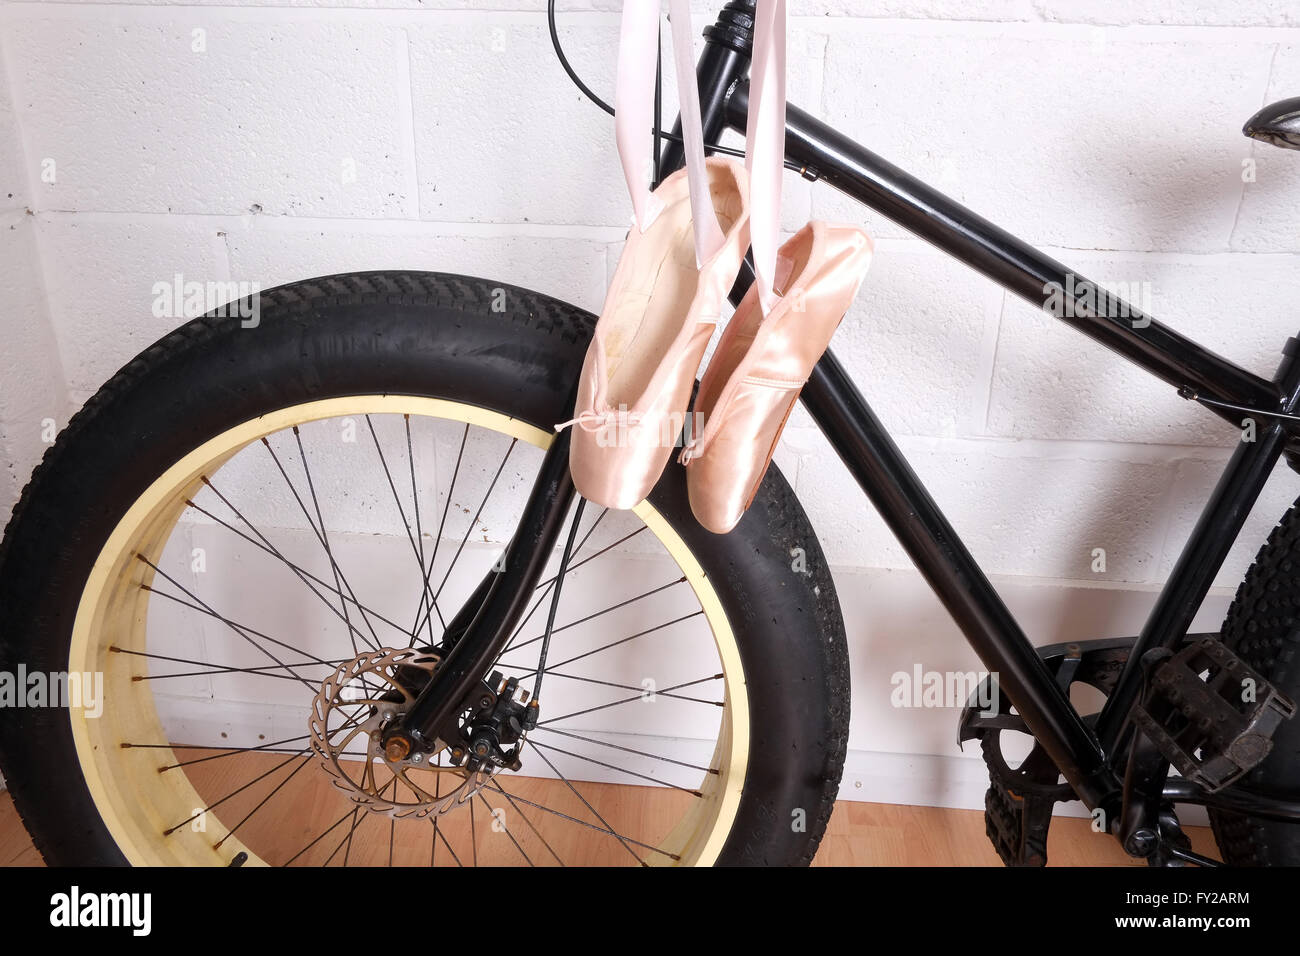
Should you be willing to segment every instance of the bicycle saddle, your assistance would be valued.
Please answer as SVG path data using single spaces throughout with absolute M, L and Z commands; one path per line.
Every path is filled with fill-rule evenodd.
M 1243 128 L 1243 132 L 1246 136 L 1284 148 L 1300 149 L 1300 97 L 1291 97 L 1266 106 L 1247 121 Z

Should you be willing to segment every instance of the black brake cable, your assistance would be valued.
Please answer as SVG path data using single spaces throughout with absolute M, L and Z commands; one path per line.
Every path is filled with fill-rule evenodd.
M 535 705 L 538 701 L 556 617 L 564 577 L 568 571 L 569 562 L 573 553 L 575 540 L 586 502 L 585 498 L 579 497 L 574 512 L 569 534 L 554 581 L 555 585 L 547 618 L 532 695 L 532 700 Z
M 556 0 L 548 0 L 548 23 L 551 42 L 561 65 L 569 77 L 587 99 L 611 116 L 615 115 L 615 109 L 592 91 L 576 72 L 564 52 L 558 33 L 556 19 Z M 680 145 L 684 142 L 678 135 L 662 130 L 660 113 L 657 104 L 653 132 L 656 138 L 656 179 L 658 172 L 658 140 L 663 139 Z M 744 151 L 714 143 L 706 145 L 706 151 L 744 159 L 746 155 Z M 805 171 L 803 167 L 786 160 L 784 164 L 787 169 L 801 173 Z
M 663 179 L 662 172 L 662 129 L 662 35 L 657 37 L 656 61 L 656 70 L 653 108 L 654 124 L 653 131 L 652 156 L 653 177 L 651 185 L 651 191 L 657 189 Z

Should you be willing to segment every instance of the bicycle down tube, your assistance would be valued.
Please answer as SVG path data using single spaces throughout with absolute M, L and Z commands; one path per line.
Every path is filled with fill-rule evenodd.
M 1115 764 L 1129 708 L 1141 688 L 1140 656 L 1148 650 L 1181 641 L 1295 425 L 1276 418 L 1261 427 L 1257 442 L 1240 442 L 1133 649 L 1129 664 L 1104 709 L 1096 732 L 1089 728 L 832 352 L 827 351 L 802 392 L 803 403 L 987 667 L 994 672 L 1026 724 L 1086 805 L 1115 810 L 1121 790 Z M 792 105 L 787 114 L 786 156 L 809 179 L 825 181 L 1041 308 L 1050 288 L 1083 289 L 1087 280 Z M 1272 383 L 1204 348 L 1100 288 L 1091 285 L 1092 301 L 1079 297 L 1072 314 L 1061 319 L 1187 394 L 1268 411 L 1291 412 L 1299 408 L 1300 357 L 1287 355 Z M 706 30 L 707 43 L 698 71 L 707 141 L 715 143 L 725 127 L 744 132 L 748 103 L 745 58 L 737 49 L 744 37 L 715 27 Z M 664 154 L 665 173 L 681 165 L 680 147 L 670 142 Z M 1241 413 L 1214 407 L 1215 412 L 1234 422 Z M 743 294 L 744 274 L 735 292 Z
M 795 108 L 791 108 L 787 136 L 787 155 L 854 198 L 884 214 L 1041 308 L 1049 284 L 1069 289 L 1067 269 Z M 1260 426 L 1256 442 L 1240 442 L 1133 648 L 1129 664 L 1103 709 L 1095 731 L 1104 751 L 1113 756 L 1141 684 L 1140 659 L 1148 649 L 1174 646 L 1185 634 L 1295 427 L 1291 422 L 1276 420 Z M 1286 355 L 1272 383 L 1205 349 L 1113 296 L 1098 297 L 1094 314 L 1062 319 L 1172 385 L 1218 396 L 1234 403 L 1283 412 L 1295 412 L 1296 356 Z M 881 428 L 832 354 L 805 387 L 805 403 L 838 450 L 861 437 L 839 428 L 825 415 L 828 400 L 858 407 L 855 418 L 870 417 L 868 428 Z M 980 644 L 989 637 L 969 628 L 973 608 L 981 605 L 1006 611 L 982 578 L 964 600 L 959 590 L 954 616 L 985 663 L 989 661 Z M 726 105 L 730 124 L 738 126 L 748 103 L 743 82 Z M 907 515 L 934 505 L 918 481 L 904 500 Z M 999 657 L 1025 637 L 1017 630 L 1004 630 Z M 946 523 L 929 529 L 942 541 L 952 534 Z M 1239 428 L 1241 413 L 1213 408 Z M 1009 697 L 1023 710 L 1012 683 L 1004 681 Z M 878 443 L 874 453 L 883 456 L 886 446 Z M 889 452 L 903 461 L 890 440 Z M 937 566 L 932 556 L 921 568 Z

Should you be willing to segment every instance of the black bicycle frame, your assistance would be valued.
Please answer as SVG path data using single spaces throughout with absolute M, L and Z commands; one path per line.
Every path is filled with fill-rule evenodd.
M 1296 422 L 1267 415 L 1300 411 L 1300 363 L 1296 349 L 1287 348 L 1274 381 L 1265 380 L 1170 329 L 796 107 L 787 108 L 786 158 L 808 179 L 824 181 L 1039 307 L 1047 308 L 1053 294 L 1069 296 L 1062 320 L 1178 389 L 1183 396 L 1252 409 L 1261 417 L 1254 442 L 1239 442 L 1131 652 L 1128 664 L 1092 730 L 1084 721 L 834 354 L 826 352 L 800 396 L 809 412 L 971 644 L 1080 799 L 1089 807 L 1118 812 L 1128 712 L 1142 690 L 1141 657 L 1150 649 L 1174 646 L 1183 638 L 1265 482 L 1296 430 Z M 707 46 L 697 66 L 706 142 L 716 142 L 726 126 L 744 132 L 748 103 L 748 61 L 743 2 L 730 4 L 716 24 L 705 31 Z M 1295 803 L 1240 794 L 1234 800 L 1277 818 L 1300 819 Z M 1214 799 L 1179 780 L 1177 798 L 1212 805 Z M 662 158 L 665 173 L 682 165 L 681 146 L 670 142 Z M 1213 410 L 1239 425 L 1241 412 L 1211 405 Z M 732 296 L 738 301 L 753 276 L 743 276 Z
M 786 156 L 806 178 L 828 183 L 1043 309 L 1068 295 L 1062 320 L 1178 389 L 1185 398 L 1200 400 L 1236 425 L 1243 411 L 1256 417 L 1255 441 L 1239 441 L 1093 728 L 1086 723 L 832 352 L 821 358 L 801 394 L 807 409 L 1013 704 L 1031 732 L 1084 803 L 1120 823 L 1127 850 L 1137 852 L 1127 838 L 1152 821 L 1162 799 L 1215 806 L 1300 822 L 1300 802 L 1235 788 L 1211 795 L 1182 780 L 1166 782 L 1167 765 L 1146 756 L 1131 765 L 1127 718 L 1142 689 L 1141 657 L 1152 649 L 1172 647 L 1182 640 L 1269 475 L 1284 452 L 1293 453 L 1298 421 L 1284 416 L 1300 412 L 1300 350 L 1291 339 L 1273 381 L 1262 379 L 1163 325 L 792 105 L 787 114 Z M 517 595 L 530 593 L 555 542 L 574 493 L 564 469 L 568 444 L 562 437 L 550 451 L 512 545 L 506 573 L 486 579 L 448 629 L 460 636 L 436 677 L 386 737 L 404 735 L 401 745 L 428 743 L 479 684 L 483 667 L 503 645 L 523 608 Z M 748 102 L 747 75 L 753 0 L 732 0 L 705 34 L 707 42 L 697 72 L 706 142 L 715 143 L 726 127 L 744 131 Z M 683 165 L 681 145 L 670 141 L 660 158 L 659 175 Z M 746 269 L 731 295 L 737 303 L 752 280 Z

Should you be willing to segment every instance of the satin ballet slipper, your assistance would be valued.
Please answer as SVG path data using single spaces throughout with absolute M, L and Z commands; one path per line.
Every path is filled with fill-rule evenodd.
M 782 246 L 776 257 L 773 306 L 765 317 L 760 307 L 758 285 L 752 287 L 727 326 L 700 384 L 693 421 L 702 422 L 702 430 L 684 446 L 680 459 L 686 464 L 689 499 L 698 522 L 713 533 L 727 533 L 738 523 L 755 496 L 775 450 L 782 431 L 803 386 L 850 305 L 869 267 L 873 248 L 870 238 L 857 227 L 811 222 Z
M 651 196 L 655 216 L 643 231 L 634 226 L 618 263 L 580 375 L 574 418 L 555 427 L 573 426 L 570 459 L 572 477 L 579 493 L 594 503 L 617 509 L 633 508 L 647 497 L 678 444 L 697 371 L 749 242 L 747 173 L 741 164 L 725 158 L 708 158 L 706 165 L 709 199 L 724 235 L 720 249 L 698 267 L 686 170 L 670 175 Z

